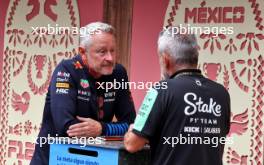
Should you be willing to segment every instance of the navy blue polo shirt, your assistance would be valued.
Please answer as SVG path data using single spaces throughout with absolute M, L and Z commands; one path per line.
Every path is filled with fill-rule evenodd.
M 112 74 L 107 76 L 103 76 L 98 79 L 95 79 L 89 74 L 88 69 L 84 64 L 80 55 L 77 55 L 71 59 L 63 60 L 55 69 L 50 84 L 46 98 L 41 129 L 38 137 L 47 137 L 49 133 L 50 137 L 63 136 L 67 136 L 66 132 L 70 126 L 80 122 L 75 118 L 78 116 L 94 119 L 101 122 L 103 127 L 103 131 L 102 135 L 122 135 L 127 131 L 129 124 L 133 122 L 135 118 L 135 109 L 131 94 L 129 89 L 117 89 L 113 88 L 106 90 L 105 85 L 103 86 L 106 82 L 127 82 L 128 80 L 127 74 L 125 69 L 122 65 L 118 64 L 115 67 Z M 30 165 L 48 164 L 49 154 L 49 145 L 47 144 L 41 147 L 36 143 L 35 152 Z M 115 115 L 118 122 L 112 123 L 113 116 Z M 39 138 L 37 142 L 39 143 Z

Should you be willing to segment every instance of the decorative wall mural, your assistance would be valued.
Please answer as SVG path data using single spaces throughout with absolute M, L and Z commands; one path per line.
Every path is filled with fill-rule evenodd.
M 68 0 L 15 0 L 11 0 L 6 14 L 3 63 L 3 77 L 2 98 L 0 135 L 0 165 L 16 165 L 29 164 L 34 150 L 34 143 L 40 128 L 45 98 L 50 79 L 54 68 L 62 59 L 71 57 L 75 55 L 75 48 L 77 48 L 79 40 L 78 35 L 70 33 L 67 29 L 63 31 L 58 27 L 75 27 L 79 28 L 79 13 L 76 1 Z M 52 29 L 48 32 L 42 27 L 54 27 L 52 34 Z
M 202 27 L 205 32 L 207 26 L 211 27 L 225 27 L 229 30 L 233 30 L 232 34 L 228 33 L 224 34 L 215 35 L 215 33 L 202 33 L 197 35 L 200 51 L 200 57 L 199 66 L 207 77 L 224 85 L 230 91 L 232 107 L 231 126 L 229 136 L 233 137 L 235 143 L 226 145 L 224 157 L 224 164 L 262 165 L 264 152 L 263 145 L 263 132 L 264 128 L 263 124 L 264 120 L 263 114 L 264 108 L 264 46 L 264 0 L 244 0 L 246 1 L 234 0 L 231 1 L 227 0 L 218 1 L 212 0 L 200 0 L 194 1 L 188 0 L 184 1 L 178 0 L 170 0 L 164 20 L 164 26 L 178 25 L 181 23 L 186 25 L 189 24 L 193 27 Z

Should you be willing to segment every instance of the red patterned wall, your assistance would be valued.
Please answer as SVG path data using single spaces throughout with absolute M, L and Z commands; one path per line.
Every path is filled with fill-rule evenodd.
M 0 93 L 1 97 L 1 105 L 0 146 L 0 164 L 10 164 L 15 165 L 28 164 L 34 150 L 34 141 L 39 131 L 41 119 L 43 111 L 45 95 L 51 76 L 53 70 L 59 61 L 63 58 L 68 58 L 73 56 L 78 45 L 78 36 L 67 32 L 63 34 L 49 34 L 39 35 L 32 31 L 32 27 L 43 26 L 47 27 L 48 23 L 52 26 L 79 27 L 93 21 L 102 21 L 103 0 L 82 0 L 78 1 L 66 0 L 62 1 L 50 0 L 41 1 L 37 0 L 12 0 L 8 1 L 0 1 L 0 12 L 1 16 L 0 29 L 0 50 L 2 53 L 0 60 L 0 66 L 4 69 L 0 69 L 2 83 L 0 83 L 1 89 Z

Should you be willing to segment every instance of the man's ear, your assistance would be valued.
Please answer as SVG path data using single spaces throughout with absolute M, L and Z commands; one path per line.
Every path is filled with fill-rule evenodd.
M 85 49 L 83 47 L 79 47 L 78 49 L 78 53 L 81 54 L 85 54 Z
M 165 66 L 166 70 L 169 70 L 170 69 L 172 64 L 171 63 L 171 56 L 169 54 L 165 53 L 163 55 L 164 68 Z

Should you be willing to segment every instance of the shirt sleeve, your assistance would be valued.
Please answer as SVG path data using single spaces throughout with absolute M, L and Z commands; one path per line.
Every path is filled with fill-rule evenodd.
M 67 68 L 67 65 L 63 65 L 63 62 L 58 65 L 53 74 L 50 85 L 50 106 L 51 113 L 54 123 L 55 129 L 56 129 L 59 136 L 67 136 L 66 130 L 67 131 L 69 127 L 69 126 L 80 122 L 76 119 L 76 106 L 77 90 L 73 79 L 73 75 L 69 72 L 70 68 Z
M 159 91 L 153 88 L 151 88 L 147 93 L 141 105 L 138 113 L 135 120 L 134 127 L 132 131 L 136 134 L 150 140 L 150 138 L 154 136 L 155 135 L 158 128 L 160 126 L 163 114 L 163 110 L 161 104 L 162 100 L 161 99 L 161 94 L 159 89 Z

